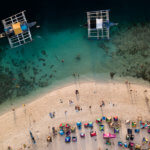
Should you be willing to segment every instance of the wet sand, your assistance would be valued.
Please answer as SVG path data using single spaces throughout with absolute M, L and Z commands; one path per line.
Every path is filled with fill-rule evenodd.
M 112 149 L 118 149 L 117 142 L 121 140 L 121 141 L 125 142 L 126 130 L 125 121 L 126 119 L 137 121 L 137 116 L 142 116 L 143 120 L 150 120 L 149 116 L 150 110 L 150 106 L 149 101 L 146 101 L 146 98 L 150 99 L 150 86 L 139 85 L 131 82 L 130 84 L 124 83 L 120 83 L 113 81 L 106 83 L 98 82 L 94 82 L 78 83 L 58 89 L 41 96 L 36 100 L 25 105 L 15 109 L 0 116 L 0 149 L 5 150 L 10 145 L 13 149 L 17 150 L 21 148 L 23 149 L 23 143 L 28 147 L 24 149 L 42 150 L 46 150 L 50 149 L 55 150 L 62 150 L 62 148 L 66 150 L 99 150 L 99 148 L 102 150 L 107 148 Z M 67 144 L 64 141 L 64 135 L 62 138 L 59 134 L 54 138 L 52 143 L 48 144 L 46 140 L 48 135 L 52 134 L 52 126 L 58 127 L 60 123 L 69 123 L 75 125 L 77 121 L 82 121 L 80 122 L 93 121 L 94 123 L 94 128 L 97 132 L 97 137 L 91 138 L 89 133 L 91 129 L 84 129 L 84 126 L 81 131 L 85 131 L 86 135 L 85 139 L 81 139 L 79 136 L 80 131 L 78 129 L 76 133 L 78 139 L 77 143 L 73 143 Z M 113 116 L 117 115 L 121 120 L 122 126 L 119 133 L 114 141 L 115 145 L 107 146 L 103 143 L 105 142 L 102 137 L 102 133 L 99 131 L 98 126 L 95 122 L 96 118 L 104 116 Z M 149 137 L 146 131 L 142 131 L 139 135 L 135 136 L 135 142 L 141 144 L 143 136 Z M 34 136 L 37 143 L 33 145 L 29 134 L 29 130 L 31 130 Z M 75 105 L 79 105 L 82 107 L 82 111 L 76 112 L 75 109 Z M 50 119 L 49 112 L 55 112 L 55 118 Z M 105 127 L 105 132 L 109 132 L 113 133 L 113 130 L 108 128 L 107 124 Z M 105 105 L 101 110 L 100 105 L 103 99 Z M 74 90 L 79 89 L 79 94 L 77 97 Z M 69 100 L 71 100 L 75 103 L 69 105 Z M 60 104 L 60 98 L 64 102 Z M 67 111 L 66 116 L 65 113 L 66 109 Z M 88 107 L 91 106 L 91 109 Z

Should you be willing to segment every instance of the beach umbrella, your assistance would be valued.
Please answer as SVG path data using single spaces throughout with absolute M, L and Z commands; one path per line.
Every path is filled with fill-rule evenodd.
M 66 125 L 63 123 L 62 123 L 58 126 L 61 128 L 62 128 Z
M 62 130 L 60 130 L 59 133 L 60 135 L 64 135 L 64 131 Z
M 65 127 L 68 128 L 71 126 L 68 124 L 66 124 Z
M 88 123 L 89 127 L 93 127 L 93 122 L 90 122 Z
M 96 123 L 101 123 L 102 121 L 102 119 L 98 118 L 96 119 Z

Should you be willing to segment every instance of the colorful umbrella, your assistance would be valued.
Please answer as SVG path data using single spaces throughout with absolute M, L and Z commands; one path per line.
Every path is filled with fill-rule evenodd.
M 66 125 L 63 123 L 62 123 L 58 126 L 61 128 L 62 128 Z

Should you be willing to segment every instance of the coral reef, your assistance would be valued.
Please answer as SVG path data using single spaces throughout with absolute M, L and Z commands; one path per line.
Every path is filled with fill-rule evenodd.
M 121 32 L 113 38 L 112 42 L 115 44 L 116 48 L 116 53 L 115 53 L 118 58 L 116 57 L 118 59 L 125 59 L 124 64 L 125 67 L 124 68 L 122 71 L 122 75 L 126 76 L 126 75 L 135 77 L 139 78 L 143 78 L 145 80 L 150 81 L 150 41 L 150 24 L 140 24 L 134 25 L 125 30 L 126 31 Z

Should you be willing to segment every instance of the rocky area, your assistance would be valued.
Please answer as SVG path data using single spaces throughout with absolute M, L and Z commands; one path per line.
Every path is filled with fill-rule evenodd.
M 150 82 L 150 41 L 150 24 L 146 24 L 138 23 L 140 24 L 135 24 L 131 26 L 130 26 L 122 32 L 120 32 L 113 38 L 112 42 L 115 44 L 116 48 L 115 56 L 116 62 L 117 60 L 118 59 L 122 59 L 122 68 L 122 75 L 125 76 L 131 76 L 139 78 L 141 78 Z

